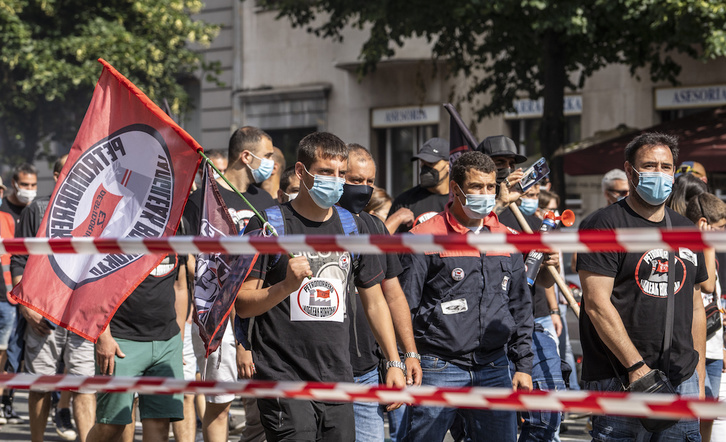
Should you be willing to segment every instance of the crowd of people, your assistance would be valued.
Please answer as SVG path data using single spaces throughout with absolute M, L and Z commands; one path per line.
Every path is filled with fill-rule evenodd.
M 579 322 L 583 354 L 581 380 L 577 372 L 567 326 L 568 303 L 553 276 L 565 270 L 561 254 L 549 249 L 535 265 L 553 271 L 531 271 L 522 253 L 441 251 L 424 254 L 365 255 L 355 251 L 317 252 L 258 256 L 239 290 L 219 348 L 207 356 L 194 315 L 195 274 L 199 276 L 199 256 L 167 255 L 121 304 L 95 345 L 47 320 L 31 309 L 11 304 L 4 293 L 22 279 L 27 256 L 2 256 L 5 287 L 0 299 L 0 367 L 9 372 L 80 375 L 153 376 L 224 381 L 247 379 L 279 381 L 350 382 L 366 385 L 505 388 L 519 391 L 581 389 L 597 391 L 636 391 L 653 378 L 683 396 L 719 398 L 724 367 L 723 320 L 713 325 L 723 309 L 716 251 L 655 248 L 643 253 L 580 253 L 569 263 L 579 274 L 583 294 Z M 273 228 L 280 235 L 432 234 L 469 235 L 538 231 L 544 219 L 564 208 L 545 180 L 522 189 L 524 157 L 510 138 L 494 135 L 451 162 L 448 141 L 437 137 L 425 142 L 411 160 L 418 163 L 419 184 L 392 199 L 376 182 L 377 163 L 367 148 L 319 131 L 300 140 L 294 164 L 286 168 L 285 157 L 266 132 L 250 126 L 234 131 L 227 151 L 208 151 L 218 190 L 238 234 L 255 235 Z M 245 398 L 241 441 L 288 440 L 383 441 L 386 419 L 392 441 L 453 440 L 512 441 L 555 441 L 563 431 L 562 413 L 450 408 L 400 404 L 340 403 L 306 400 Z M 199 430 L 205 441 L 228 441 L 233 394 L 136 395 L 128 393 L 30 391 L 28 423 L 13 409 L 13 391 L 2 391 L 0 425 L 30 424 L 32 440 L 42 441 L 50 412 L 58 435 L 69 441 L 133 441 L 137 412 L 141 419 L 144 441 L 168 440 L 170 429 L 177 441 L 195 441 Z M 679 162 L 676 138 L 648 132 L 633 139 L 626 149 L 623 169 L 609 171 L 601 181 L 607 206 L 582 220 L 580 229 L 643 228 L 721 230 L 726 226 L 726 204 L 709 191 L 706 172 L 699 162 Z M 724 440 L 726 432 L 708 420 L 649 421 L 617 416 L 591 416 L 593 440 Z M 35 237 L 50 196 L 36 198 L 37 170 L 26 164 L 14 170 L 11 190 L 0 205 L 0 236 Z M 187 203 L 177 235 L 198 235 L 202 228 L 203 186 L 195 186 Z M 66 157 L 54 165 L 57 180 Z

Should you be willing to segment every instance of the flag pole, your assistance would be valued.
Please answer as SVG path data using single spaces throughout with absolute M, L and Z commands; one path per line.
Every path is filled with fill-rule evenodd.
M 468 143 L 471 147 L 471 149 L 475 149 L 479 144 L 476 140 L 471 132 L 467 126 L 463 121 L 453 105 L 450 103 L 443 104 L 444 107 L 450 115 L 450 116 L 456 123 Z
M 263 233 L 266 229 L 266 226 L 270 226 L 269 232 L 274 236 L 277 237 L 279 236 L 275 229 L 271 227 L 267 221 L 260 213 L 247 199 L 223 174 L 203 152 L 202 150 L 197 150 L 200 156 L 205 160 L 207 164 L 211 166 L 217 173 L 230 187 L 249 207 L 260 220 L 263 224 Z M 290 258 L 295 256 L 291 253 L 289 253 Z

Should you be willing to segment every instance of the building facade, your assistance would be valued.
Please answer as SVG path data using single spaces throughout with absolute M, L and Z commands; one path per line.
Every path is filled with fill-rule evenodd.
M 210 48 L 203 49 L 206 62 L 218 61 L 221 65 L 220 84 L 203 80 L 189 89 L 196 102 L 196 110 L 186 118 L 186 128 L 207 149 L 225 149 L 232 130 L 245 125 L 258 126 L 271 134 L 275 145 L 282 149 L 291 166 L 297 141 L 308 133 L 318 130 L 332 131 L 347 142 L 355 142 L 370 148 L 379 163 L 378 182 L 393 197 L 417 183 L 418 166 L 409 160 L 423 142 L 433 136 L 448 137 L 449 116 L 441 105 L 466 88 L 466 79 L 446 77 L 445 66 L 431 60 L 431 47 L 423 40 L 410 40 L 392 59 L 380 63 L 376 71 L 362 78 L 357 73 L 359 51 L 368 34 L 364 31 L 348 29 L 342 42 L 319 38 L 301 29 L 293 29 L 286 19 L 277 21 L 275 12 L 261 9 L 254 1 L 208 0 L 200 18 L 221 25 L 221 32 Z M 569 92 L 565 98 L 568 143 L 623 125 L 634 128 L 644 128 L 701 110 L 726 104 L 726 58 L 704 63 L 676 55 L 683 67 L 677 88 L 668 83 L 652 83 L 646 70 L 638 72 L 640 82 L 631 75 L 627 66 L 611 65 L 590 77 L 581 90 Z M 458 110 L 479 140 L 491 135 L 504 134 L 516 140 L 520 150 L 534 161 L 540 157 L 537 135 L 542 113 L 542 101 L 523 99 L 513 103 L 517 111 L 475 122 L 471 104 L 461 103 Z M 600 176 L 568 177 L 568 197 L 583 202 L 582 212 L 588 212 L 605 202 L 598 197 Z

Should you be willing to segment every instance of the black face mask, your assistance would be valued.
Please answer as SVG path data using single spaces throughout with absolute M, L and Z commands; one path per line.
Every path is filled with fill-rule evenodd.
M 340 206 L 353 213 L 358 214 L 363 211 L 363 210 L 369 202 L 373 192 L 373 187 L 366 185 L 355 185 L 346 183 L 341 197 L 338 202 Z
M 430 188 L 435 186 L 439 183 L 440 179 L 439 171 L 436 169 L 429 166 L 422 166 L 419 179 L 421 187 L 426 188 Z
M 496 175 L 496 180 L 497 184 L 500 184 L 514 171 L 510 168 L 504 168 L 502 169 L 498 169 Z

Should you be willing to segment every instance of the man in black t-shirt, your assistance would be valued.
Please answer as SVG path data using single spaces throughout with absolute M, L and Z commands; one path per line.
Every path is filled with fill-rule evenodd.
M 186 282 L 185 258 L 168 254 L 137 287 L 119 307 L 96 343 L 96 374 L 134 377 L 149 376 L 183 379 L 182 342 L 180 332 L 186 317 L 188 296 Z M 118 440 L 123 432 L 126 425 L 134 421 L 132 414 L 134 393 L 97 393 L 96 423 L 88 434 L 88 441 Z M 139 397 L 139 409 L 144 431 L 144 439 L 164 441 L 168 439 L 170 421 L 180 421 L 184 418 L 182 395 L 141 395 Z
M 255 216 L 250 204 L 260 213 L 277 202 L 263 189 L 257 185 L 268 178 L 274 169 L 272 139 L 268 134 L 257 128 L 248 126 L 238 129 L 230 138 L 228 150 L 228 167 L 223 175 L 245 196 L 246 202 L 221 178 L 217 178 L 218 188 L 230 215 L 239 232 L 243 232 L 249 220 Z M 250 353 L 240 345 L 235 344 L 232 324 L 228 324 L 218 349 L 207 357 L 195 323 L 192 327 L 192 339 L 203 379 L 224 382 L 234 382 L 248 370 L 239 367 L 237 361 L 245 361 L 241 364 L 248 367 L 254 366 Z M 203 419 L 203 430 L 208 440 L 214 442 L 228 439 L 228 416 L 231 404 L 235 397 L 233 394 L 207 394 L 205 411 Z M 184 216 L 188 223 L 191 234 L 199 234 L 200 211 L 202 206 L 202 188 L 192 193 L 185 208 Z M 248 426 L 252 427 L 252 422 L 256 420 L 254 413 L 247 412 Z M 245 409 L 249 410 L 254 399 L 244 399 Z
M 387 385 L 401 387 L 405 385 L 405 367 L 399 360 L 390 313 L 380 287 L 383 276 L 376 256 L 353 256 L 348 252 L 301 252 L 292 257 L 285 255 L 263 255 L 258 258 L 238 294 L 236 309 L 238 316 L 253 318 L 250 339 L 257 379 L 283 381 L 352 382 L 353 376 L 348 350 L 349 342 L 349 281 L 352 277 L 363 300 L 364 311 L 388 361 Z M 301 182 L 300 194 L 292 201 L 281 206 L 285 234 L 345 234 L 339 210 L 333 207 L 342 194 L 348 156 L 347 146 L 337 137 L 328 133 L 313 133 L 300 140 L 295 171 Z M 258 404 L 268 440 L 321 440 L 328 441 L 353 440 L 355 436 L 352 403 L 345 404 L 283 399 L 259 399 Z M 247 231 L 262 228 L 262 222 L 256 217 L 250 220 Z M 360 230 L 360 222 L 353 218 Z
M 398 275 L 403 271 L 397 254 L 377 255 L 381 266 L 384 272 L 383 291 L 390 309 L 393 323 L 404 353 L 403 357 L 407 370 L 407 385 L 420 385 L 421 379 L 420 358 L 413 335 L 409 305 L 398 281 Z M 348 144 L 349 154 L 343 194 L 339 202 L 340 206 L 359 216 L 365 227 L 365 233 L 376 234 L 388 234 L 386 227 L 380 219 L 363 211 L 371 198 L 376 175 L 376 165 L 369 151 L 363 146 L 356 144 Z M 350 355 L 356 384 L 378 385 L 378 367 L 380 359 L 375 339 L 365 317 L 362 313 L 363 307 L 360 297 L 356 296 L 356 308 L 351 323 Z M 354 402 L 357 441 L 384 440 L 383 408 L 376 403 L 364 402 Z M 402 417 L 402 409 L 397 409 L 395 413 Z M 396 425 L 391 425 L 391 433 L 395 430 Z M 394 412 L 391 406 L 386 411 Z
M 413 213 L 414 220 L 412 225 L 401 224 L 398 229 L 399 233 L 408 231 L 413 227 L 427 220 L 443 210 L 449 198 L 449 142 L 441 138 L 432 138 L 422 145 L 417 155 L 412 157 L 412 161 L 419 160 L 421 167 L 419 177 L 419 184 L 396 197 L 389 212 L 392 216 L 402 208 L 409 208 Z
M 599 391 L 620 391 L 655 368 L 663 370 L 680 395 L 704 398 L 705 316 L 699 285 L 708 279 L 703 253 L 680 247 L 677 251 L 656 248 L 643 253 L 616 252 L 579 254 L 577 264 L 583 290 L 582 310 L 580 318 L 581 338 L 583 346 L 583 366 L 582 377 L 588 389 Z M 581 223 L 580 229 L 650 228 L 693 227 L 692 222 L 663 205 L 671 190 L 678 151 L 676 137 L 654 133 L 645 133 L 637 137 L 626 147 L 624 168 L 630 185 L 629 196 L 591 215 Z M 597 438 L 617 437 L 623 440 L 647 440 L 649 434 L 636 418 L 609 416 L 593 416 L 593 435 Z M 682 420 L 658 435 L 663 440 L 688 440 L 699 435 L 698 420 Z M 673 327 L 669 358 L 666 362 L 662 356 L 667 318 L 668 297 L 674 304 Z M 675 287 L 668 287 L 669 272 L 675 272 Z

